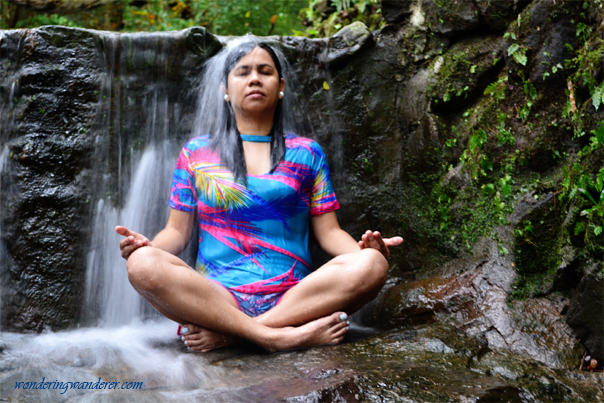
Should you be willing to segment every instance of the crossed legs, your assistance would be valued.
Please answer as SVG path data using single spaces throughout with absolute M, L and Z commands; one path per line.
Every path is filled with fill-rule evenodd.
M 347 330 L 344 312 L 353 313 L 376 296 L 386 280 L 389 266 L 380 252 L 370 249 L 336 257 L 286 292 L 278 305 L 256 318 L 252 318 L 239 311 L 235 301 L 230 293 L 189 268 L 181 259 L 155 248 L 145 247 L 136 250 L 130 257 L 127 264 L 129 280 L 135 289 L 163 315 L 186 326 L 190 331 L 186 338 L 190 348 L 204 352 L 233 342 L 239 338 L 247 339 L 270 351 L 311 347 L 317 345 L 339 343 Z

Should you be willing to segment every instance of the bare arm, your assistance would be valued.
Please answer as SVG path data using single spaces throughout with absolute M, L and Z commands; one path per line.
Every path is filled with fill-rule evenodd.
M 311 216 L 311 221 L 316 238 L 323 250 L 334 257 L 342 254 L 356 252 L 362 249 L 368 248 L 372 248 L 381 252 L 386 258 L 390 257 L 389 247 L 396 246 L 402 244 L 403 238 L 399 237 L 387 238 L 382 238 L 379 232 L 366 231 L 362 236 L 361 240 L 357 242 L 346 232 L 340 228 L 335 212 Z
M 120 249 L 124 258 L 127 260 L 131 253 L 137 249 L 144 246 L 151 246 L 165 251 L 174 255 L 180 254 L 186 247 L 190 239 L 194 224 L 194 212 L 187 212 L 171 209 L 169 218 L 165 228 L 157 234 L 151 243 L 145 236 L 128 229 L 122 226 L 117 226 L 115 230 L 117 233 L 126 237 L 120 243 Z
M 358 243 L 346 232 L 340 228 L 335 211 L 323 214 L 317 215 L 311 217 L 311 222 L 316 239 L 323 250 L 332 256 L 336 256 L 348 253 L 358 252 L 361 249 Z

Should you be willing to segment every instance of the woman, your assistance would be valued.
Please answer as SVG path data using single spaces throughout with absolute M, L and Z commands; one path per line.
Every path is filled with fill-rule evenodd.
M 375 297 L 387 279 L 389 247 L 402 243 L 402 238 L 382 239 L 379 233 L 368 231 L 358 243 L 339 227 L 335 213 L 339 206 L 335 198 L 323 152 L 315 141 L 286 134 L 283 130 L 283 99 L 285 87 L 281 64 L 273 49 L 264 43 L 246 42 L 228 52 L 222 73 L 226 123 L 211 136 L 201 136 L 189 141 L 182 151 L 174 176 L 170 203 L 171 211 L 167 225 L 151 242 L 144 236 L 119 225 L 115 230 L 125 237 L 120 243 L 121 254 L 127 261 L 128 277 L 133 287 L 163 315 L 181 324 L 183 339 L 188 348 L 204 352 L 236 342 L 240 338 L 247 339 L 270 351 L 339 343 L 348 329 L 347 313 L 353 313 Z M 311 274 L 308 246 L 308 229 L 310 223 L 322 248 L 335 258 Z M 176 256 L 184 250 L 192 234 L 196 219 L 199 227 L 199 248 L 196 273 Z

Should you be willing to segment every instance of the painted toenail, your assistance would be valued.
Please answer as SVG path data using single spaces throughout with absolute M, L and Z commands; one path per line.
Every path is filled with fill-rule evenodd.
M 188 345 L 188 342 L 186 341 L 183 342 L 185 343 L 183 344 Z
M 189 331 L 188 327 L 184 327 L 181 329 L 181 333 L 184 334 L 188 334 L 189 332 Z
M 350 325 L 350 321 L 347 321 L 346 325 L 347 324 L 348 327 Z
M 185 341 L 185 337 L 183 336 L 181 336 L 181 340 L 184 341 Z
M 190 350 L 190 347 L 187 347 L 187 350 Z
M 340 315 L 340 319 L 343 321 L 347 319 L 347 315 L 344 313 Z

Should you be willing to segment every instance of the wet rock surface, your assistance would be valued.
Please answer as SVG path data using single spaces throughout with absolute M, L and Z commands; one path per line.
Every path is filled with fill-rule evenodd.
M 479 263 L 475 269 L 466 271 L 462 274 L 446 278 L 438 277 L 397 285 L 389 289 L 366 309 L 362 313 L 362 322 L 370 326 L 395 327 L 406 327 L 429 323 L 447 323 L 465 331 L 469 335 L 477 336 L 485 340 L 488 347 L 494 350 L 510 350 L 526 356 L 554 368 L 572 368 L 581 358 L 582 350 L 571 329 L 549 301 L 542 299 L 535 299 L 516 301 L 509 299 L 516 276 L 511 260 L 499 257 L 494 244 L 489 256 Z
M 354 401 L 377 402 L 390 401 L 421 402 L 447 401 L 456 402 L 479 401 L 515 401 L 519 402 L 552 401 L 592 402 L 604 399 L 604 379 L 598 374 L 552 369 L 521 354 L 490 349 L 484 338 L 473 337 L 452 326 L 443 324 L 426 324 L 414 328 L 392 331 L 352 341 L 364 331 L 353 326 L 350 336 L 343 345 L 272 354 L 267 354 L 248 346 L 226 348 L 206 354 L 184 353 L 178 341 L 155 348 L 176 353 L 175 360 L 182 358 L 206 367 L 206 373 L 217 375 L 211 382 L 190 383 L 185 387 L 154 387 L 143 374 L 135 377 L 146 385 L 142 390 L 131 391 L 125 390 L 77 390 L 61 395 L 57 390 L 14 390 L 14 381 L 48 378 L 96 382 L 100 374 L 105 379 L 125 382 L 133 380 L 125 363 L 115 369 L 79 367 L 75 368 L 67 363 L 55 368 L 15 369 L 0 372 L 0 389 L 5 397 L 25 402 L 39 401 L 42 397 L 55 401 L 84 402 L 137 401 L 174 402 L 178 401 L 221 402 L 279 402 Z

